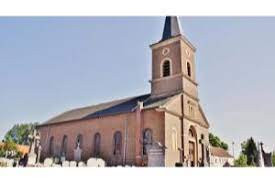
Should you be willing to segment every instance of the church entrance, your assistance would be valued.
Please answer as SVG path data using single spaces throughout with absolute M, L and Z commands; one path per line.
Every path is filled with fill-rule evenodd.
M 197 166 L 197 146 L 196 133 L 194 128 L 192 126 L 189 130 L 189 135 L 188 133 L 189 139 L 189 147 L 188 162 L 189 166 L 193 167 Z

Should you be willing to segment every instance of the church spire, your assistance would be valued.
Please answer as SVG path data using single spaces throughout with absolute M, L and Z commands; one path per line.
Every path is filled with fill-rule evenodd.
M 161 42 L 162 41 L 163 41 L 176 36 L 181 35 L 182 35 L 182 33 L 179 17 L 175 16 L 166 16 L 164 28 L 162 38 Z

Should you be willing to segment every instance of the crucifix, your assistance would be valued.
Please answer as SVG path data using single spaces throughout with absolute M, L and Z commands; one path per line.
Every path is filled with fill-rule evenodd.
M 202 153 L 201 167 L 202 166 L 209 166 L 209 159 L 208 155 L 209 157 L 209 151 L 208 153 L 209 149 L 209 142 L 205 140 L 204 136 L 203 135 L 199 141 L 201 145 Z
M 29 153 L 31 154 L 35 154 L 35 149 L 40 143 L 39 144 L 40 138 L 39 134 L 36 130 L 35 128 L 33 131 L 33 134 L 31 134 L 28 136 L 30 140 L 30 148 Z

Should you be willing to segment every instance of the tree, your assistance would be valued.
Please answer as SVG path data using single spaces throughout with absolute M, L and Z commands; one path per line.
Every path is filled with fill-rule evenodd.
M 221 142 L 221 148 L 226 149 L 224 150 L 228 150 L 228 144 L 224 143 L 226 142 Z
M 17 151 L 17 149 L 16 144 L 12 141 L 6 141 L 3 146 L 3 150 L 6 151 Z
M 4 145 L 1 145 L 0 150 L 0 157 L 3 157 L 8 156 L 9 158 L 13 157 L 17 157 L 18 152 L 19 154 L 16 144 L 12 141 L 7 141 L 2 144 Z
M 4 157 L 5 156 L 5 152 L 3 146 L 0 146 L 0 157 Z
M 239 157 L 237 157 L 239 158 L 234 161 L 234 165 L 237 167 L 244 167 L 248 166 L 247 163 L 247 156 L 241 153 Z
M 256 143 L 255 143 L 253 138 L 252 137 L 250 138 L 246 141 L 245 141 L 241 144 L 242 150 L 242 154 L 246 155 L 247 159 L 247 164 L 250 166 L 255 166 L 257 161 L 258 161 L 258 151 L 256 145 Z
M 5 135 L 4 139 L 5 139 L 6 142 L 11 141 L 17 144 L 28 145 L 30 144 L 28 137 L 32 132 L 35 127 L 38 123 L 28 123 L 26 124 L 17 124 L 12 127 Z
M 211 146 L 216 147 L 220 147 L 226 150 L 228 150 L 228 146 L 225 142 L 221 141 L 219 137 L 214 135 L 211 133 L 209 133 L 209 141 L 211 145 Z

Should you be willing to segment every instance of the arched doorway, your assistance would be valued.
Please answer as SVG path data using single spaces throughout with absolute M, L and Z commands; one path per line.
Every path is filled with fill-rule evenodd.
M 198 163 L 197 158 L 197 135 L 194 127 L 192 126 L 191 126 L 188 133 L 189 141 L 189 166 L 193 167 L 197 166 L 197 161 Z

